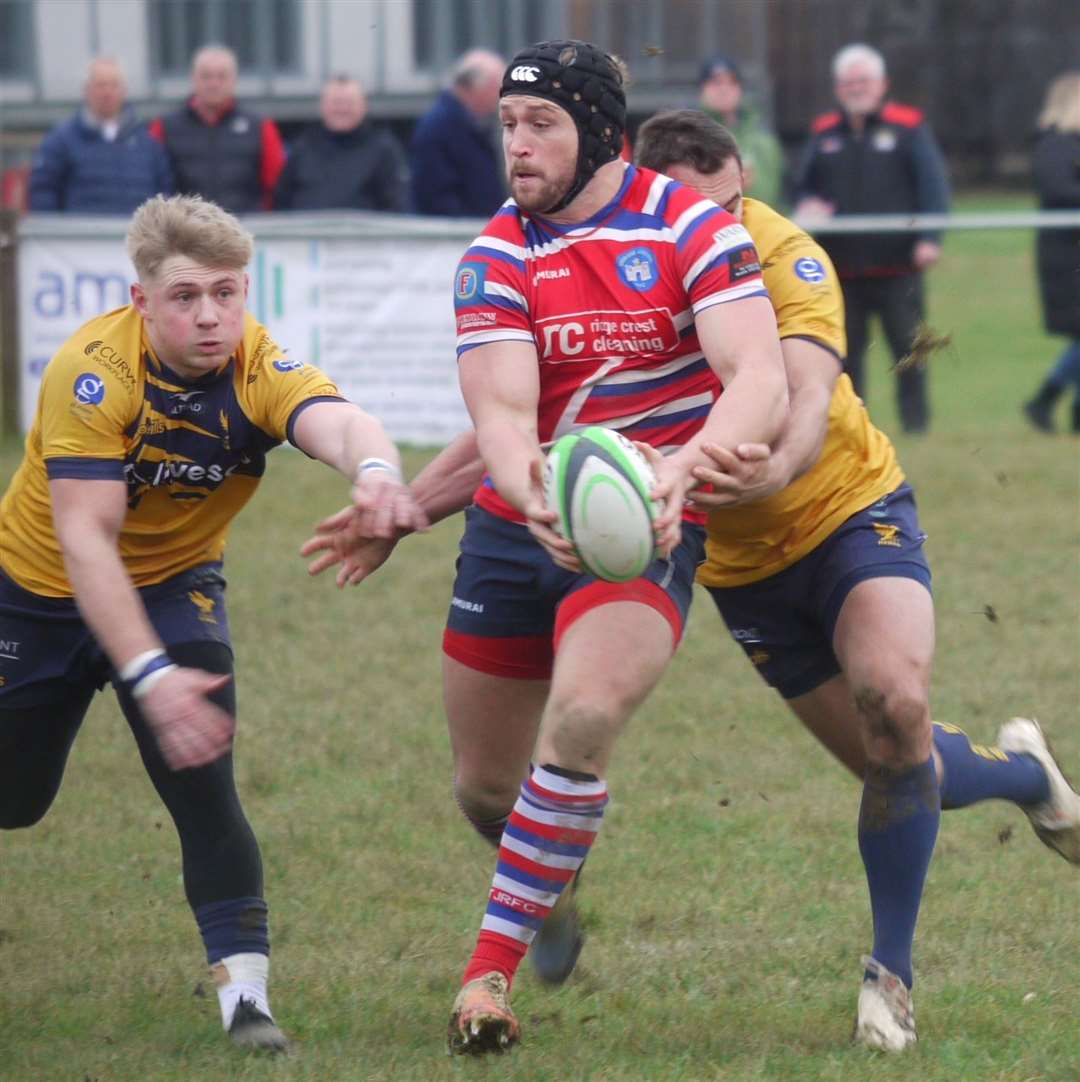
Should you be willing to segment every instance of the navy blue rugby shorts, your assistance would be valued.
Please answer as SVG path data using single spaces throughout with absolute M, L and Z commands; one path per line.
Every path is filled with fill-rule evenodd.
M 82 620 L 73 599 L 48 597 L 29 593 L 0 571 L 0 708 L 45 704 L 66 697 L 73 686 L 101 688 L 115 676 L 109 661 Z M 217 642 L 232 650 L 224 599 L 225 581 L 218 563 L 192 568 L 163 582 L 138 590 L 151 622 L 166 647 L 193 642 Z
M 524 524 L 507 520 L 473 505 L 466 512 L 466 529 L 461 541 L 455 582 L 443 643 L 444 653 L 472 669 L 516 679 L 549 679 L 560 633 L 585 611 L 611 601 L 634 600 L 651 606 L 669 621 L 674 644 L 679 642 L 691 602 L 695 572 L 704 558 L 704 528 L 684 521 L 681 542 L 668 560 L 655 560 L 641 577 L 625 584 L 609 583 L 589 575 L 570 572 L 555 565 Z
M 806 694 L 842 671 L 832 648 L 833 633 L 842 605 L 853 588 L 864 580 L 886 577 L 909 577 L 931 589 L 931 572 L 922 548 L 927 535 L 920 530 L 913 492 L 906 482 L 881 500 L 850 517 L 823 542 L 799 561 L 770 577 L 741 587 L 707 587 L 729 630 L 765 681 L 787 699 Z

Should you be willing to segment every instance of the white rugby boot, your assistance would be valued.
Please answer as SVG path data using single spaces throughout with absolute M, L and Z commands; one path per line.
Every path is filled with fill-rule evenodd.
M 864 977 L 859 996 L 853 1041 L 868 1048 L 889 1052 L 900 1052 L 917 1042 L 917 1038 L 911 994 L 901 979 L 872 957 L 865 956 L 861 959 L 864 967 Z
M 1022 807 L 1039 839 L 1045 844 L 1059 853 L 1072 864 L 1080 865 L 1080 795 L 1073 788 L 1061 770 L 1038 722 L 1033 719 L 1014 717 L 1000 728 L 997 743 L 1003 751 L 1032 756 L 1045 769 L 1049 783 L 1049 798 L 1043 803 Z

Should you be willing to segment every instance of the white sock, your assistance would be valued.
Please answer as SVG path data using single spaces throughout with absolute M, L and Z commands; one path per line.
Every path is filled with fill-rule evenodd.
M 224 958 L 210 967 L 210 972 L 216 986 L 224 1029 L 230 1029 L 238 1002 L 242 998 L 247 1000 L 268 1017 L 272 1018 L 267 995 L 268 955 L 256 953 L 239 953 Z

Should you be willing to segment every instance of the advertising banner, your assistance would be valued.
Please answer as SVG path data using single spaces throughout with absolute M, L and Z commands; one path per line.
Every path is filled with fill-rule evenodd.
M 256 234 L 256 256 L 250 268 L 249 308 L 290 356 L 322 368 L 348 397 L 379 417 L 394 441 L 422 446 L 439 446 L 470 425 L 457 383 L 452 288 L 455 267 L 472 234 L 470 230 L 430 235 L 417 229 L 388 236 L 385 229 L 365 231 L 316 229 L 306 236 L 299 221 L 289 230 L 275 221 L 273 230 Z M 127 303 L 134 272 L 123 248 L 123 223 L 111 221 L 95 233 L 84 219 L 71 235 L 59 235 L 64 226 L 54 224 L 47 230 L 28 229 L 20 238 L 19 265 L 20 365 L 20 418 L 24 432 L 32 421 L 43 368 L 62 343 L 86 320 Z

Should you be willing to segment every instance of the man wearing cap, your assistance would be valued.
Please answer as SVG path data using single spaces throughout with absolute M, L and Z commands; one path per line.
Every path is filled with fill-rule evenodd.
M 728 129 L 736 139 L 742 155 L 745 192 L 775 207 L 782 199 L 783 156 L 780 144 L 761 116 L 746 100 L 740 68 L 732 58 L 724 54 L 716 54 L 703 63 L 699 80 L 699 102 L 701 110 Z
M 511 199 L 493 218 L 459 263 L 455 286 L 460 380 L 487 473 L 469 510 L 444 641 L 444 696 L 454 757 L 456 799 L 473 826 L 500 849 L 476 948 L 466 968 L 448 1028 L 451 1052 L 497 1052 L 517 1041 L 520 1030 L 509 1003 L 509 984 L 535 935 L 586 857 L 608 801 L 604 779 L 617 735 L 663 673 L 681 637 L 703 544 L 701 515 L 683 508 L 694 467 L 707 464 L 706 445 L 774 441 L 787 418 L 787 392 L 775 321 L 750 237 L 728 212 L 664 176 L 632 166 L 620 158 L 626 122 L 621 63 L 589 43 L 561 40 L 530 46 L 509 62 L 500 91 L 500 114 Z M 584 574 L 570 544 L 557 534 L 542 495 L 543 447 L 564 433 L 601 424 L 662 451 L 653 495 L 665 503 L 656 525 L 659 557 L 638 580 L 616 585 Z

